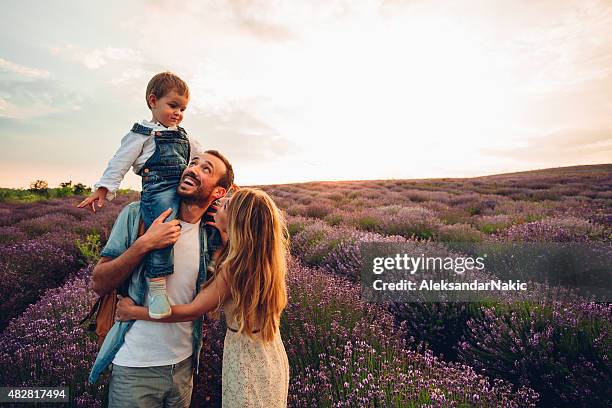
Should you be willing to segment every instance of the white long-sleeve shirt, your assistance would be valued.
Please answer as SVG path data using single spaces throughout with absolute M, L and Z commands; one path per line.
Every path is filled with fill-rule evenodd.
M 152 156 L 155 151 L 156 144 L 153 135 L 144 135 L 131 131 L 122 138 L 120 147 L 108 164 L 100 180 L 94 184 L 94 191 L 100 187 L 104 187 L 108 189 L 106 199 L 110 201 L 114 198 L 122 180 L 129 169 L 133 168 L 134 173 L 138 174 L 148 159 Z M 202 151 L 202 146 L 198 141 L 188 136 L 190 144 L 190 160 Z M 177 130 L 176 126 L 167 128 L 158 123 L 143 120 L 140 124 L 158 131 L 171 130 Z

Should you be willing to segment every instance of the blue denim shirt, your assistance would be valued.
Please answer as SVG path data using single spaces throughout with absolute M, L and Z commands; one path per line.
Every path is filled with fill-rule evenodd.
M 123 208 L 116 220 L 107 243 L 101 252 L 101 256 L 115 258 L 119 256 L 124 252 L 135 242 L 138 237 L 140 216 L 140 202 L 132 202 Z M 123 343 L 127 332 L 135 321 L 116 321 L 106 336 L 91 371 L 89 378 L 89 383 L 94 384 L 102 373 L 110 364 Z M 207 280 L 207 267 L 214 251 L 220 247 L 221 241 L 219 231 L 201 221 L 200 226 L 200 261 L 197 282 L 193 282 L 196 286 L 196 294 L 200 291 L 201 285 Z M 128 289 L 127 294 L 139 305 L 144 304 L 146 285 L 143 260 L 124 283 Z M 197 374 L 199 373 L 199 360 L 202 344 L 202 336 L 203 316 L 193 321 L 193 347 L 192 362 Z

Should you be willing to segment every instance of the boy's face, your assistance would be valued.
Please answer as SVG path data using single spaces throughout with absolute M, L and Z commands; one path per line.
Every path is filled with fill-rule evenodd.
M 180 95 L 174 89 L 159 99 L 154 94 L 149 95 L 148 99 L 151 109 L 154 121 L 158 121 L 166 127 L 177 126 L 182 122 L 183 115 L 189 101 L 189 98 L 184 95 Z

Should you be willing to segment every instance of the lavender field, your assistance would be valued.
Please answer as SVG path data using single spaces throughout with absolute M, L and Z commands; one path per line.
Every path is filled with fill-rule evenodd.
M 361 244 L 370 242 L 425 243 L 433 248 L 454 241 L 479 242 L 573 242 L 612 245 L 612 164 L 560 168 L 466 179 L 445 179 L 326 182 L 262 186 L 286 213 L 292 240 L 289 279 L 290 301 L 282 319 L 281 330 L 291 365 L 289 405 L 293 407 L 605 407 L 612 403 L 612 306 L 608 303 L 596 303 L 578 299 L 545 301 L 537 297 L 508 298 L 493 302 L 405 303 L 367 303 L 360 297 Z M 26 202 L 6 200 L 0 203 L 0 386 L 70 386 L 73 406 L 90 407 L 106 406 L 107 374 L 93 387 L 86 381 L 97 350 L 95 339 L 78 323 L 96 297 L 89 287 L 91 268 L 107 238 L 117 213 L 127 203 L 138 199 L 137 193 L 121 195 L 96 215 L 74 208 L 81 196 Z M 200 375 L 195 380 L 192 407 L 220 406 L 221 364 L 225 327 L 223 321 L 206 320 Z

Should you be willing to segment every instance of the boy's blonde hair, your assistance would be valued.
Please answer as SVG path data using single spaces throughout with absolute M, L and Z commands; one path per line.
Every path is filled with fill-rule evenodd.
M 228 229 L 229 243 L 226 254 L 220 262 L 218 272 L 225 271 L 228 278 L 230 296 L 235 303 L 235 317 L 239 325 L 238 332 L 252 337 L 253 323 L 259 318 L 261 322 L 261 334 L 264 342 L 273 340 L 276 332 L 280 326 L 280 316 L 288 301 L 286 284 L 288 245 L 288 233 L 285 220 L 281 212 L 268 194 L 257 188 L 243 188 L 234 192 L 228 207 Z
M 189 98 L 189 89 L 186 83 L 180 78 L 172 72 L 167 71 L 165 72 L 159 73 L 152 77 L 147 86 L 145 98 L 149 109 L 151 109 L 148 98 L 152 94 L 156 96 L 156 98 L 161 98 L 174 90 L 180 95 Z

